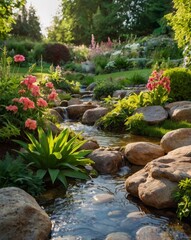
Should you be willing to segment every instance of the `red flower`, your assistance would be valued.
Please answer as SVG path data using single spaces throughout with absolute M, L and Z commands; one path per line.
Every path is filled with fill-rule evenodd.
M 37 82 L 36 81 L 36 77 L 31 75 L 28 76 L 20 83 L 26 85 L 28 89 L 31 89 L 33 87 L 33 83 Z
M 51 100 L 55 100 L 56 99 L 58 94 L 56 92 L 54 88 L 51 93 L 48 95 L 48 99 Z
M 35 85 L 31 85 L 31 88 L 30 88 L 32 95 L 36 97 L 36 96 L 40 96 L 40 90 L 39 86 Z
M 34 102 L 29 99 L 30 98 L 25 97 L 21 97 L 19 100 L 19 102 L 23 104 L 24 105 L 23 110 L 32 109 L 36 108 L 35 107 Z
M 30 129 L 31 130 L 35 130 L 37 127 L 37 122 L 36 121 L 29 118 L 25 121 L 25 127 Z
M 14 56 L 14 61 L 17 62 L 21 62 L 25 61 L 25 57 L 22 55 L 18 55 L 20 54 Z
M 10 105 L 6 107 L 6 110 L 9 111 L 13 111 L 15 114 L 18 110 L 18 107 L 15 105 Z
M 39 98 L 37 101 L 37 106 L 42 107 L 47 107 L 48 105 L 48 104 L 43 98 Z

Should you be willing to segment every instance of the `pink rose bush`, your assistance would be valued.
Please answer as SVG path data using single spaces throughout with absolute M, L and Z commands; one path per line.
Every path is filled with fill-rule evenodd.
M 149 95 L 152 103 L 152 105 L 162 105 L 168 100 L 168 96 L 170 92 L 170 80 L 168 77 L 164 76 L 163 77 L 163 72 L 162 70 L 158 71 L 154 70 L 148 80 L 148 82 L 146 86 L 149 91 Z
M 42 124 L 46 111 L 47 108 L 49 103 L 56 100 L 58 95 L 55 89 L 54 90 L 54 86 L 51 82 L 47 82 L 45 86 L 39 86 L 39 85 L 35 76 L 30 75 L 26 77 L 20 82 L 20 85 L 18 91 L 18 97 L 12 99 L 13 104 L 8 106 L 6 106 L 6 110 L 13 113 L 15 117 L 15 118 L 19 119 L 21 123 L 21 128 L 22 126 L 22 122 L 24 122 L 24 127 L 30 130 L 35 130 L 39 124 Z

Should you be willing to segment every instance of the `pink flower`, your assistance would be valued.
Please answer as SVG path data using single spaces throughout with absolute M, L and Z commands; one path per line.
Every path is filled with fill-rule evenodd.
M 55 90 L 54 88 L 51 93 L 48 95 L 48 99 L 51 100 L 55 100 L 56 99 L 58 95 Z
M 32 95 L 36 97 L 36 96 L 40 96 L 40 90 L 39 86 L 35 85 L 31 85 L 30 92 L 31 90 Z
M 36 121 L 29 118 L 25 121 L 25 127 L 30 129 L 31 130 L 35 130 L 37 127 L 37 122 Z
M 21 62 L 25 61 L 25 57 L 22 55 L 18 55 L 20 54 L 14 56 L 14 61 L 17 62 Z
M 29 99 L 30 98 L 25 97 L 21 97 L 19 100 L 19 102 L 23 104 L 24 105 L 23 110 L 32 109 L 36 108 L 35 107 L 35 106 L 34 102 Z
M 33 87 L 33 83 L 37 82 L 36 81 L 36 77 L 31 75 L 28 76 L 20 83 L 26 85 L 28 89 L 31 89 Z
M 48 82 L 47 84 L 46 82 L 46 87 L 51 88 L 55 87 L 54 86 L 52 82 Z
M 6 110 L 9 111 L 13 111 L 15 114 L 18 110 L 18 107 L 15 105 L 10 105 L 6 107 Z
M 48 105 L 48 104 L 43 98 L 39 98 L 37 101 L 37 106 L 42 107 L 47 107 Z

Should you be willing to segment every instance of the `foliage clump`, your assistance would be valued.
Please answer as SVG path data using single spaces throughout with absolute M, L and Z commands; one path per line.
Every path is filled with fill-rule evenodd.
M 182 218 L 191 218 L 191 178 L 187 178 L 182 180 L 181 180 L 178 185 L 178 188 L 174 194 L 174 197 L 177 202 L 178 202 L 177 211 L 177 215 L 180 220 L 182 220 Z
M 191 100 L 191 71 L 185 68 L 174 68 L 164 71 L 164 75 L 169 77 L 170 79 L 171 90 L 169 96 L 172 102 L 173 101 L 178 101 L 187 100 Z
M 56 180 L 61 182 L 66 189 L 68 185 L 68 178 L 81 179 L 87 179 L 88 175 L 86 171 L 86 165 L 93 164 L 93 161 L 86 157 L 92 150 L 78 150 L 86 141 L 79 140 L 77 135 L 70 137 L 70 130 L 66 128 L 57 135 L 53 136 L 52 132 L 49 128 L 46 133 L 42 128 L 38 128 L 38 137 L 35 137 L 34 135 L 27 133 L 26 134 L 30 142 L 29 144 L 19 140 L 14 140 L 26 151 L 20 152 L 19 150 L 18 154 L 22 156 L 27 164 L 30 164 L 33 170 L 37 175 L 41 179 L 46 180 L 54 184 Z
M 5 157 L 1 160 L 0 161 L 0 188 L 9 187 L 17 187 L 22 189 L 34 196 L 38 195 L 44 190 L 43 185 L 43 181 L 38 177 L 29 169 L 29 165 L 26 165 L 20 157 L 16 157 L 16 158 L 7 153 Z
M 57 65 L 68 62 L 70 59 L 70 52 L 68 48 L 64 45 L 59 43 L 55 43 L 51 44 L 52 43 L 45 45 L 45 47 L 43 57 L 44 61 L 45 61 L 56 66 Z

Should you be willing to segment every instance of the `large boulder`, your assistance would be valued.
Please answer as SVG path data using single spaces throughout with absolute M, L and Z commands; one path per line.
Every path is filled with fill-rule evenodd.
M 126 190 L 133 195 L 140 198 L 144 204 L 150 206 L 160 209 L 164 208 L 175 207 L 176 204 L 172 196 L 172 194 L 176 188 L 180 180 L 187 178 L 191 178 L 191 145 L 178 148 L 170 152 L 166 155 L 162 157 L 156 159 L 148 163 L 144 168 L 127 178 L 125 185 L 126 185 Z
M 136 142 L 134 143 L 130 143 L 126 145 L 125 150 L 125 156 L 130 163 L 137 165 L 145 165 L 149 162 L 159 157 L 164 156 L 164 151 L 159 145 L 147 142 Z
M 102 149 L 97 149 L 87 156 L 95 162 L 94 168 L 101 174 L 112 174 L 118 172 L 118 171 L 122 165 L 123 156 L 122 155 L 119 151 L 110 151 Z
M 94 109 L 90 109 L 85 112 L 82 117 L 82 123 L 85 124 L 90 125 L 94 125 L 95 122 L 102 117 L 108 112 L 108 109 L 103 107 L 98 107 Z
M 191 104 L 191 101 L 176 101 L 178 102 L 174 102 L 166 104 L 165 103 L 165 107 L 163 107 L 169 111 L 173 108 L 179 107 L 189 104 Z
M 0 210 L 1 208 L 0 215 L 0 240 L 42 240 L 47 240 L 51 230 L 51 222 L 48 216 L 44 210 L 39 206 L 35 199 L 23 190 L 18 188 L 13 187 L 4 188 L 0 189 Z
M 98 106 L 91 103 L 85 103 L 81 104 L 71 105 L 66 108 L 68 115 L 69 119 L 78 119 L 82 117 L 85 111 L 89 110 L 87 109 L 92 109 L 97 107 Z
M 169 115 L 172 120 L 177 121 L 186 121 L 191 122 L 191 103 L 186 103 L 188 104 L 185 104 L 181 106 L 176 106 L 172 107 L 169 111 Z
M 161 123 L 162 122 L 168 118 L 168 112 L 161 106 L 148 106 L 146 107 L 142 107 L 135 110 L 134 114 L 137 113 L 142 113 L 145 121 L 149 124 L 153 124 L 152 125 Z
M 161 147 L 163 148 L 166 153 L 167 153 L 175 149 L 180 147 L 185 146 L 191 145 L 191 129 L 189 128 L 179 128 L 181 129 L 174 130 L 167 133 L 163 136 L 160 142 Z

